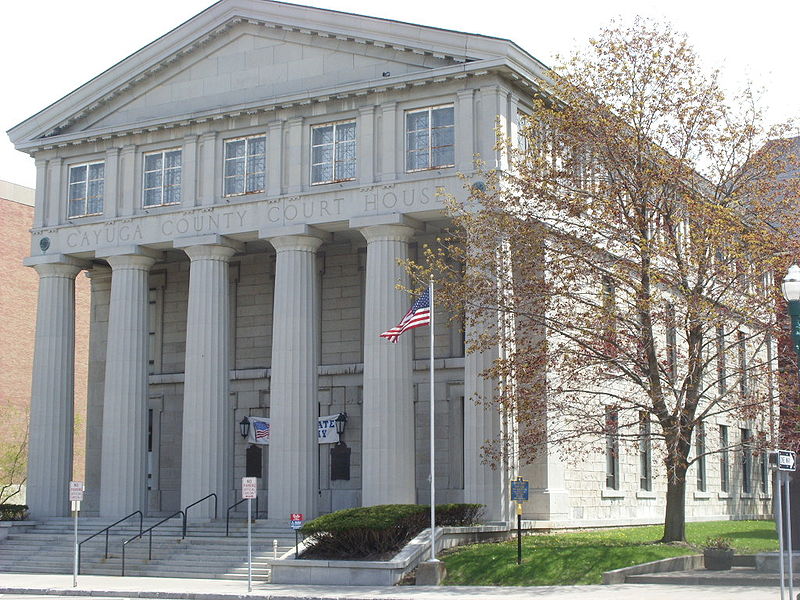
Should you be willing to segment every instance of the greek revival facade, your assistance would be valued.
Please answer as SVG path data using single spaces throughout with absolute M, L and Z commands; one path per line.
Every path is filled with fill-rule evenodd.
M 513 140 L 516 124 L 543 75 L 543 66 L 511 41 L 262 0 L 222 0 L 9 131 L 15 145 L 35 158 L 38 176 L 29 264 L 40 276 L 31 413 L 28 501 L 34 518 L 66 515 L 72 456 L 75 278 L 84 270 L 92 282 L 85 511 L 112 519 L 142 508 L 153 515 L 177 510 L 213 492 L 223 508 L 238 500 L 248 444 L 237 432 L 242 417 L 269 418 L 271 433 L 260 468 L 259 497 L 271 519 L 286 521 L 292 512 L 311 516 L 351 506 L 428 501 L 427 334 L 422 328 L 403 335 L 395 346 L 378 337 L 405 313 L 412 300 L 396 286 L 408 281 L 398 261 L 412 257 L 446 225 L 443 194 L 463 194 L 477 155 L 490 167 L 504 167 L 494 147 L 497 123 Z M 567 463 L 555 455 L 542 456 L 529 466 L 508 462 L 495 469 L 483 460 L 483 445 L 514 428 L 502 415 L 470 400 L 492 390 L 479 376 L 490 357 L 464 354 L 463 332 L 438 309 L 435 329 L 437 501 L 481 502 L 491 520 L 510 520 L 509 479 L 523 474 L 532 486 L 524 517 L 541 523 L 658 522 L 663 510 L 663 493 L 638 494 L 640 456 L 627 457 L 631 471 L 613 493 L 605 493 L 606 463 L 602 454 Z M 318 417 L 346 413 L 347 475 L 333 477 L 331 445 L 318 443 Z M 717 498 L 687 512 L 701 516 L 728 512 Z M 211 517 L 210 503 L 196 508 Z

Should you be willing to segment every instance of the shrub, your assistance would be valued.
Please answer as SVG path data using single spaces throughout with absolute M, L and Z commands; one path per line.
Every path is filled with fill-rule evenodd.
M 717 536 L 719 537 L 708 537 L 702 546 L 704 549 L 708 549 L 733 550 L 732 541 L 729 537 Z
M 18 521 L 25 520 L 28 515 L 28 505 L 6 504 L 0 504 L 0 521 Z
M 429 506 L 419 505 L 395 504 L 346 509 L 325 515 L 308 522 L 302 527 L 301 532 L 309 538 L 309 544 L 304 556 L 313 557 L 365 558 L 399 550 L 405 543 L 429 525 Z M 475 523 L 480 515 L 482 504 L 449 504 L 437 506 L 437 526 L 457 526 Z

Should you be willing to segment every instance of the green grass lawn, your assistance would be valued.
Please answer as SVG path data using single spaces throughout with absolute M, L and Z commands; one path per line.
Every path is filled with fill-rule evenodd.
M 652 526 L 523 536 L 523 564 L 516 565 L 517 551 L 516 537 L 510 542 L 476 544 L 459 548 L 442 556 L 447 568 L 446 585 L 553 585 L 598 584 L 602 582 L 602 572 L 675 556 L 698 553 L 701 545 L 708 537 L 723 536 L 731 539 L 738 554 L 749 554 L 762 551 L 778 550 L 777 539 L 773 521 L 717 521 L 687 524 L 687 545 L 656 543 L 663 533 L 662 526 Z

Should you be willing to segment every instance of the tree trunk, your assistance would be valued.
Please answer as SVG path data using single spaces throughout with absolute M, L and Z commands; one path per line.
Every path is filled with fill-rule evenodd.
M 676 472 L 674 477 L 668 477 L 666 509 L 664 524 L 664 533 L 661 542 L 685 542 L 685 507 L 686 469 L 674 468 Z

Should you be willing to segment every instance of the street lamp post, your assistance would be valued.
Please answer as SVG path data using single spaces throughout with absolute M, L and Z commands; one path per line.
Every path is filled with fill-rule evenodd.
M 788 306 L 788 313 L 790 317 L 792 343 L 800 365 L 800 266 L 793 264 L 788 270 L 782 284 L 782 292 Z M 782 473 L 785 477 L 784 483 L 786 495 L 785 509 L 788 514 L 787 521 L 796 523 L 800 522 L 800 500 L 789 493 L 790 482 L 793 478 L 794 473 Z M 800 548 L 800 531 L 796 528 L 790 528 L 788 534 L 788 544 L 790 559 L 790 579 L 792 576 L 791 562 L 792 548 Z M 780 494 L 780 484 L 774 494 Z M 782 528 L 783 524 L 778 522 L 778 529 Z

